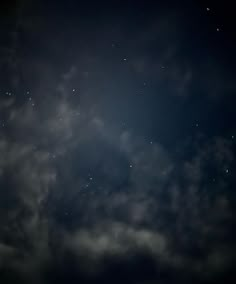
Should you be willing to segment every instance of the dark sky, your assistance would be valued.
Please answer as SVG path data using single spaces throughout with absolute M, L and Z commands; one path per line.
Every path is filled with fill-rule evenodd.
M 236 18 L 232 1 L 211 2 L 207 1 L 85 1 L 7 0 L 0 3 L 0 283 L 39 284 L 89 283 L 160 284 L 184 283 L 221 284 L 235 281 L 236 257 L 236 179 L 235 148 L 236 126 L 235 122 L 236 90 Z

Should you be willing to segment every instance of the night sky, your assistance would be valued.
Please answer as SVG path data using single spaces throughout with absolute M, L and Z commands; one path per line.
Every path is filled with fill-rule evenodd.
M 236 125 L 236 21 L 233 1 L 166 1 L 91 1 L 1 0 L 0 7 L 0 284 L 63 284 L 67 283 L 142 284 L 205 284 L 236 283 L 236 165 L 235 161 Z

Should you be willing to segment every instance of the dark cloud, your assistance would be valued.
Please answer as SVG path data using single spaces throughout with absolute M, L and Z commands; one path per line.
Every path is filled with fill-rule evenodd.
M 63 96 L 55 102 L 52 109 L 34 107 L 28 102 L 22 106 L 10 106 L 6 103 L 1 105 L 10 108 L 8 124 L 9 135 L 1 136 L 1 221 L 1 266 L 13 269 L 30 277 L 35 273 L 41 275 L 47 262 L 52 263 L 56 249 L 73 253 L 78 262 L 83 261 L 82 265 L 85 275 L 89 273 L 100 275 L 104 268 L 104 259 L 109 258 L 131 259 L 136 255 L 150 255 L 155 269 L 162 270 L 158 265 L 167 266 L 172 271 L 184 269 L 202 279 L 219 275 L 233 263 L 232 240 L 227 240 L 230 235 L 230 225 L 233 221 L 232 208 L 228 193 L 224 191 L 229 185 L 232 165 L 234 158 L 231 141 L 218 137 L 198 146 L 197 150 L 189 160 L 177 160 L 162 146 L 156 142 L 151 143 L 135 136 L 127 130 L 115 131 L 110 124 L 88 109 L 81 109 L 79 117 L 70 102 L 62 84 Z M 106 148 L 112 156 L 112 161 L 107 157 L 95 151 L 92 157 L 89 152 L 94 143 Z M 92 170 L 85 177 L 86 155 L 88 160 L 88 169 L 97 166 L 96 171 Z M 40 111 L 44 111 L 44 119 L 40 120 L 42 115 Z M 80 150 L 88 152 L 84 157 Z M 56 246 L 52 244 L 57 237 Z M 77 151 L 76 158 L 72 155 Z
M 200 25 L 198 16 L 200 5 L 172 6 L 170 10 L 163 5 L 136 3 L 136 8 L 128 2 L 126 11 L 118 5 L 115 9 L 101 3 L 92 10 L 86 5 L 72 3 L 56 5 L 36 2 L 36 10 L 32 1 L 21 1 L 15 8 L 3 8 L 9 13 L 2 21 L 7 28 L 0 46 L 1 77 L 0 120 L 0 283 L 121 283 L 196 283 L 220 283 L 233 276 L 235 259 L 235 192 L 235 151 L 234 146 L 233 101 L 234 81 L 228 59 L 219 57 L 222 45 L 212 54 L 216 36 L 210 33 L 211 27 L 204 16 Z

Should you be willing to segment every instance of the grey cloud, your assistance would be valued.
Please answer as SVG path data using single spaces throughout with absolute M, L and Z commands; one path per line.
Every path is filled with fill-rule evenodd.
M 155 254 L 162 254 L 165 250 L 166 245 L 166 241 L 164 237 L 157 232 L 152 232 L 148 230 L 142 229 L 136 229 L 121 223 L 109 223 L 107 224 L 101 224 L 97 227 L 86 230 L 82 229 L 76 232 L 68 242 L 69 246 L 72 246 L 72 249 L 77 249 L 78 253 L 82 253 L 87 252 L 87 257 L 92 258 L 100 257 L 108 253 L 113 255 L 120 254 L 124 254 L 130 252 L 128 251 L 143 249 L 147 250 Z
M 15 135 L 2 135 L 0 139 L 0 177 L 9 183 L 9 188 L 1 188 L 1 197 L 10 200 L 17 198 L 14 207 L 6 209 L 2 204 L 1 209 L 5 216 L 2 222 L 3 226 L 0 231 L 0 251 L 3 256 L 0 260 L 6 260 L 13 268 L 28 275 L 27 269 L 31 270 L 28 277 L 41 272 L 41 263 L 49 262 L 53 254 L 50 244 L 52 240 L 51 229 L 56 226 L 58 232 L 63 232 L 60 241 L 61 250 L 74 252 L 78 260 L 85 257 L 88 268 L 95 262 L 100 267 L 104 256 L 119 256 L 126 257 L 140 251 L 148 254 L 155 260 L 157 267 L 160 262 L 174 269 L 187 269 L 193 273 L 200 273 L 205 267 L 210 272 L 201 274 L 203 278 L 219 273 L 229 266 L 233 258 L 228 252 L 230 247 L 223 241 L 223 237 L 229 234 L 229 228 L 223 221 L 232 222 L 230 200 L 221 192 L 207 192 L 203 181 L 208 178 L 205 168 L 213 166 L 218 171 L 222 171 L 222 178 L 212 186 L 218 190 L 228 182 L 224 175 L 225 168 L 230 166 L 234 159 L 232 143 L 225 139 L 218 137 L 199 147 L 193 157 L 187 161 L 178 161 L 158 142 L 151 144 L 130 131 L 119 131 L 97 113 L 93 107 L 80 109 L 80 115 L 76 114 L 77 108 L 70 102 L 68 93 L 64 97 L 59 99 L 50 107 L 44 102 L 45 108 L 33 108 L 28 104 L 21 106 L 12 104 L 8 122 Z M 98 153 L 92 158 L 103 159 L 103 167 L 98 170 L 104 175 L 102 191 L 97 188 L 84 188 L 87 179 L 81 174 L 70 175 L 66 189 L 60 184 L 69 172 L 74 170 L 71 154 L 77 148 L 87 149 L 89 143 L 101 143 L 105 148 L 109 146 L 112 152 L 121 154 L 124 158 L 124 163 L 119 164 L 109 160 Z M 50 193 L 74 202 L 71 206 L 75 213 L 73 229 L 69 230 L 48 210 L 48 215 L 42 214 L 41 210 L 47 203 Z M 113 181 L 110 176 L 117 180 L 123 179 L 122 192 L 115 191 Z M 68 169 L 64 169 L 58 176 L 58 164 L 63 165 L 63 159 L 68 159 Z M 193 242 L 201 254 L 199 258 L 189 252 Z M 58 159 L 52 160 L 52 153 L 59 155 Z M 6 238 L 10 238 L 10 244 L 3 243 Z M 23 253 L 24 260 L 21 264 L 20 257 Z M 19 137 L 23 137 L 27 136 L 24 143 Z M 52 202 L 49 206 L 57 206 Z M 176 177 L 176 171 L 181 174 Z

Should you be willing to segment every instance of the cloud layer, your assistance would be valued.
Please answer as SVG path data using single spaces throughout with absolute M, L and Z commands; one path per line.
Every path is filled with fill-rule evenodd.
M 231 172 L 234 156 L 231 141 L 220 137 L 215 137 L 203 143 L 200 141 L 189 158 L 178 158 L 159 143 L 147 141 L 128 130 L 117 129 L 102 118 L 91 108 L 78 110 L 70 101 L 71 94 L 67 95 L 64 90 L 54 105 L 44 100 L 42 105 L 32 106 L 31 101 L 19 105 L 6 99 L 2 105 L 8 112 L 7 129 L 2 133 L 0 143 L 1 203 L 1 254 L 0 263 L 2 271 L 9 269 L 15 271 L 24 279 L 34 279 L 33 275 L 40 275 L 39 280 L 54 263 L 54 257 L 59 258 L 71 253 L 78 263 L 80 274 L 101 276 L 106 268 L 106 259 L 125 261 L 149 256 L 158 274 L 168 268 L 172 272 L 183 271 L 201 280 L 216 277 L 230 268 L 234 260 L 232 251 L 233 241 L 230 236 L 230 228 L 234 221 L 230 190 Z
M 7 16 L 1 17 L 4 41 L 0 45 L 0 238 L 0 283 L 146 283 L 219 283 L 233 275 L 235 263 L 235 189 L 234 108 L 233 97 L 235 86 L 232 70 L 226 67 L 229 63 L 228 57 L 221 61 L 217 52 L 212 52 L 213 47 L 221 41 L 212 31 L 212 27 L 205 25 L 205 13 L 200 23 L 197 6 L 161 5 L 157 7 L 135 3 L 135 7 L 127 2 L 127 10 L 94 4 L 93 10 L 85 4 L 78 9 L 72 3 L 52 5 L 43 1 L 20 1 L 15 8 L 6 9 Z M 138 14 L 132 11 L 139 6 Z

